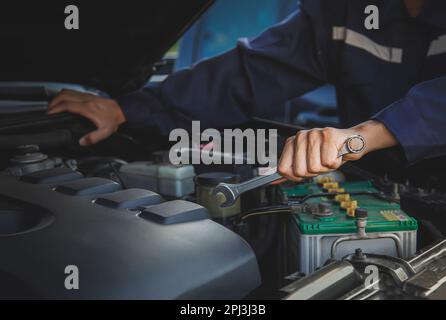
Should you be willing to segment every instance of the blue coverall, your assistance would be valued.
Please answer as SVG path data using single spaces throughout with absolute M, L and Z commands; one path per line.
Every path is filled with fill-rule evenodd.
M 161 134 L 167 135 L 172 128 L 187 127 L 191 120 L 200 120 L 202 127 L 216 127 L 235 126 L 248 121 L 253 116 L 267 116 L 273 114 L 277 106 L 292 98 L 297 97 L 326 83 L 331 83 L 336 86 L 341 124 L 348 127 L 369 119 L 381 121 L 396 136 L 402 147 L 408 162 L 412 163 L 428 158 L 446 154 L 446 0 L 428 0 L 421 14 L 415 18 L 410 16 L 402 0 L 302 0 L 298 11 L 292 14 L 284 21 L 272 27 L 254 39 L 241 39 L 234 49 L 214 58 L 202 61 L 190 68 L 176 72 L 159 85 L 144 87 L 139 91 L 117 98 L 131 128 L 156 127 Z M 364 9 L 369 5 L 375 5 L 380 9 L 379 30 L 366 30 L 364 23 L 366 16 Z

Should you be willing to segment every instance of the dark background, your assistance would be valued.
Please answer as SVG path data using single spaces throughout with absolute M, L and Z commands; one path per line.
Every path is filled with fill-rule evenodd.
M 136 89 L 146 82 L 152 71 L 153 66 L 188 27 L 212 1 L 208 0 L 197 0 L 179 1 L 175 0 L 149 1 L 57 1 L 52 2 L 36 1 L 3 1 L 0 5 L 0 81 L 52 81 L 78 83 L 98 88 L 114 95 L 122 94 Z M 66 30 L 64 22 L 67 15 L 64 11 L 66 6 L 71 4 L 77 5 L 80 13 L 80 30 Z

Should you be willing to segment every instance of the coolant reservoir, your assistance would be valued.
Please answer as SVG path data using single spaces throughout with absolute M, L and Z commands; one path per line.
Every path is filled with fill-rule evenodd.
M 179 166 L 168 164 L 161 164 L 158 168 L 158 181 L 159 193 L 162 195 L 179 198 L 195 193 L 195 187 L 194 183 L 195 173 L 193 165 L 179 165 Z
M 136 162 L 130 163 L 125 165 L 120 168 L 121 177 L 125 182 L 126 186 L 132 188 L 140 188 L 148 190 L 155 192 L 158 192 L 158 169 L 159 165 L 151 162 L 146 161 L 144 162 Z

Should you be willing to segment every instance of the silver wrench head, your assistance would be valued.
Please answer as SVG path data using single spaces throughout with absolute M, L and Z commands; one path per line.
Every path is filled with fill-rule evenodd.
M 219 205 L 221 206 L 219 207 L 224 208 L 229 207 L 235 204 L 236 201 L 239 196 L 238 192 L 236 190 L 232 184 L 220 183 L 213 191 L 212 195 L 216 198 L 218 194 L 223 194 L 225 201 Z

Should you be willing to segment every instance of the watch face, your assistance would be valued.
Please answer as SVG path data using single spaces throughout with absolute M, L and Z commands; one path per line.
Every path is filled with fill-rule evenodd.
M 347 145 L 350 152 L 354 153 L 358 153 L 364 150 L 365 148 L 365 141 L 363 137 L 359 136 L 354 136 L 350 138 L 349 138 L 347 142 Z

